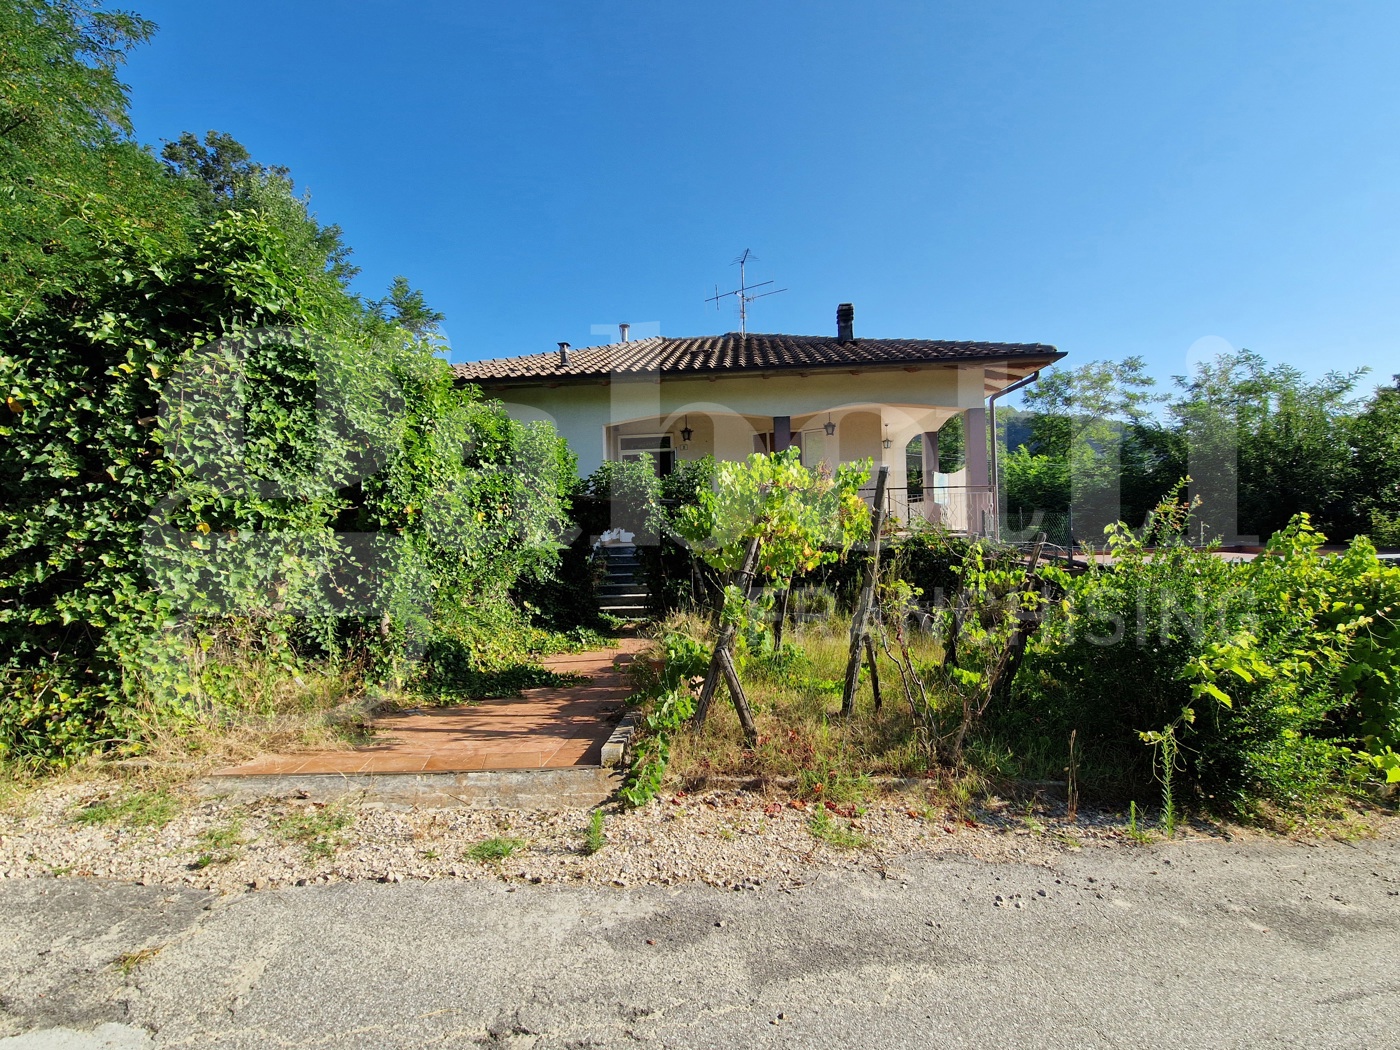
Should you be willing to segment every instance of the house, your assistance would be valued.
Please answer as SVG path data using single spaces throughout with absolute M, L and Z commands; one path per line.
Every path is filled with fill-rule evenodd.
M 829 336 L 734 333 L 713 336 L 630 339 L 625 324 L 616 343 L 579 349 L 560 342 L 557 351 L 454 365 L 458 382 L 478 385 L 488 397 L 500 400 L 515 419 L 551 421 L 569 443 L 585 476 L 606 460 L 628 460 L 650 453 L 659 472 L 668 473 L 681 461 L 712 455 L 725 461 L 797 446 L 806 465 L 869 459 L 889 466 L 889 511 L 905 517 L 922 517 L 974 535 L 988 533 L 996 517 L 986 427 L 989 400 L 1028 380 L 1063 355 L 1050 345 L 855 337 L 852 304 L 838 306 L 836 332 Z M 962 415 L 967 434 L 965 463 L 955 472 L 938 472 L 938 433 L 949 419 Z M 910 488 L 910 460 L 919 472 Z

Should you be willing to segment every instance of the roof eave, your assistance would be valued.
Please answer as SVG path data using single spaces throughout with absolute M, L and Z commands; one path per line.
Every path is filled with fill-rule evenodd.
M 995 364 L 1025 368 L 1027 373 L 1047 367 L 1066 356 L 1064 351 L 1020 355 L 994 354 L 951 360 L 784 365 L 759 369 L 724 369 L 665 371 L 606 371 L 479 378 L 455 377 L 455 383 L 475 385 L 485 388 L 520 387 L 543 387 L 569 385 L 590 385 L 609 382 L 615 378 L 651 379 L 655 381 L 708 380 L 769 377 L 783 375 L 795 375 L 908 371 L 941 368 L 957 369 Z

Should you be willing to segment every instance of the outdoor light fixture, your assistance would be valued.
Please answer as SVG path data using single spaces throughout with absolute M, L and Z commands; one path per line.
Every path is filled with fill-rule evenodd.
M 687 447 L 689 442 L 693 436 L 693 431 L 688 425 L 688 414 L 684 420 L 684 425 L 680 432 L 683 444 L 683 448 Z
M 823 429 L 828 437 L 833 436 L 837 427 L 831 419 L 831 414 L 828 412 L 828 419 L 824 425 Z
M 883 447 L 887 450 L 892 447 L 892 440 L 889 436 L 888 429 L 888 425 L 886 422 L 885 427 L 885 436 L 883 442 Z

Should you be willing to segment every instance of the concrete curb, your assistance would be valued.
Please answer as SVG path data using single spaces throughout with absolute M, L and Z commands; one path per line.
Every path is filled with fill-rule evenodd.
M 636 729 L 637 712 L 627 712 L 614 728 L 608 739 L 603 745 L 601 762 L 604 767 L 616 768 L 625 764 L 632 737 Z
M 238 801 L 292 797 L 328 803 L 353 797 L 394 807 L 411 808 L 492 807 L 515 809 L 597 806 L 612 797 L 621 783 L 621 771 L 603 766 L 576 766 L 556 768 L 447 772 L 339 774 L 278 774 L 205 777 L 196 783 L 198 793 L 205 798 L 224 798 Z

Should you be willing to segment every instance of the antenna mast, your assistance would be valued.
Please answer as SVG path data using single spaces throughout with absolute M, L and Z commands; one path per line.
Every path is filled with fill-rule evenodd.
M 738 297 L 740 320 L 740 336 L 746 335 L 747 306 L 756 299 L 786 291 L 786 288 L 766 291 L 753 294 L 751 290 L 771 285 L 775 281 L 769 280 L 750 286 L 746 282 L 746 263 L 751 258 L 757 259 L 747 247 L 742 254 L 733 261 L 740 267 L 741 277 L 739 289 L 719 294 L 717 286 L 715 295 L 704 300 L 715 302 L 718 311 L 722 299 L 732 295 Z

